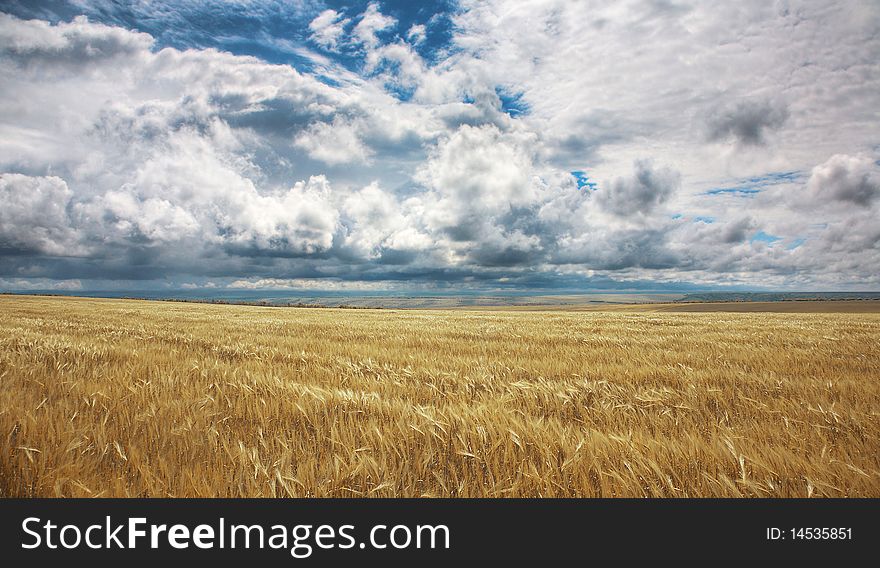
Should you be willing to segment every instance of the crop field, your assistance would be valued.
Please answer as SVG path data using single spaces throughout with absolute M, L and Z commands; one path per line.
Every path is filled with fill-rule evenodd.
M 283 308 L 0 295 L 0 496 L 79 496 L 562 497 L 764 497 L 880 496 L 880 313 L 692 313 L 637 311 L 460 311 Z

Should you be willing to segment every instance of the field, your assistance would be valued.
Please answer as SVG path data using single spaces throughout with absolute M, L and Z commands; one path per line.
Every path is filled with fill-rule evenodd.
M 587 304 L 574 302 L 564 305 L 547 303 L 524 306 L 519 305 L 487 306 L 476 308 L 482 311 L 561 311 L 644 312 L 691 312 L 802 313 L 880 313 L 880 300 L 846 300 L 842 301 L 813 300 L 809 301 L 790 301 L 688 302 L 662 303 L 645 302 L 631 303 L 591 303 Z M 449 309 L 476 309 L 455 307 Z
M 683 313 L 663 311 L 499 311 L 303 309 L 0 295 L 0 496 L 418 496 L 495 497 L 534 496 L 790 497 L 880 496 L 880 313 Z

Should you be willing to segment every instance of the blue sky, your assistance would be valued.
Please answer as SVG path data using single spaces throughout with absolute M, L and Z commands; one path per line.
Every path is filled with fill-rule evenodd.
M 880 289 L 880 131 L 880 8 L 873 2 L 774 4 L 747 1 L 728 6 L 699 2 L 467 1 L 101 2 L 6 2 L 0 10 L 0 97 L 0 200 L 0 289 L 172 289 L 485 290 Z
M 300 2 L 278 1 L 210 2 L 185 2 L 160 0 L 148 2 L 70 2 L 55 1 L 13 2 L 4 11 L 22 18 L 40 18 L 51 22 L 68 21 L 78 15 L 86 15 L 92 21 L 148 33 L 155 38 L 157 48 L 197 49 L 214 48 L 240 55 L 251 55 L 272 63 L 291 65 L 304 70 L 312 69 L 312 59 L 297 54 L 293 48 L 310 48 L 327 55 L 335 61 L 357 72 L 361 66 L 360 58 L 351 50 L 336 52 L 323 50 L 310 39 L 309 25 L 323 10 L 332 9 L 345 16 L 355 18 L 366 10 L 370 2 Z M 395 18 L 397 22 L 393 28 L 382 33 L 385 40 L 403 37 L 415 25 L 425 26 L 424 39 L 414 49 L 429 61 L 446 54 L 452 36 L 450 16 L 456 11 L 455 2 L 442 0 L 418 2 L 396 0 L 381 3 L 383 13 Z

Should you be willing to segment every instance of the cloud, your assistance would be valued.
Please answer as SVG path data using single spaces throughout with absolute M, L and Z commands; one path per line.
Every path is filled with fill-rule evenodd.
M 343 215 L 348 222 L 344 245 L 352 250 L 357 257 L 368 259 L 381 259 L 394 263 L 402 259 L 412 258 L 413 254 L 433 246 L 433 240 L 419 225 L 418 199 L 402 203 L 392 194 L 384 190 L 375 182 L 347 196 L 342 206 Z
M 83 286 L 81 281 L 77 279 L 70 279 L 64 280 L 41 278 L 16 278 L 12 279 L 0 278 L 0 290 L 27 291 L 71 291 L 82 290 Z
M 744 145 L 760 146 L 766 144 L 766 132 L 777 130 L 783 126 L 789 117 L 789 110 L 783 103 L 764 100 L 743 100 L 733 105 L 723 106 L 713 110 L 707 121 L 708 137 L 709 141 L 719 141 L 732 140 L 739 144 Z
M 93 19 L 24 20 L 0 13 L 0 197 L 0 276 L 11 282 L 43 278 L 111 285 L 115 282 L 177 283 L 354 281 L 461 286 L 579 286 L 585 283 L 678 282 L 781 286 L 879 285 L 878 182 L 875 117 L 880 95 L 876 56 L 880 46 L 878 7 L 846 1 L 837 10 L 809 0 L 795 10 L 756 1 L 716 7 L 639 1 L 621 6 L 549 1 L 464 0 L 440 22 L 374 3 L 337 12 L 317 3 L 268 3 L 239 21 L 260 24 L 259 44 L 225 36 L 217 18 L 201 18 L 203 29 L 187 28 L 187 16 L 207 13 L 204 5 L 138 4 L 128 16 L 114 6 L 69 5 L 69 12 L 88 11 Z M 123 29 L 135 18 L 152 34 Z M 295 32 L 280 34 L 279 23 L 299 22 Z M 160 22 L 175 22 L 174 33 L 160 30 Z M 772 243 L 754 237 L 760 232 L 780 238 Z
M 644 215 L 651 213 L 657 208 L 667 202 L 680 185 L 681 181 L 678 173 L 668 168 L 655 169 L 652 163 L 646 160 L 637 160 L 634 164 L 634 175 L 627 178 L 617 178 L 603 185 L 596 195 L 596 200 L 604 209 L 619 216 Z
M 373 48 L 379 45 L 380 41 L 377 34 L 396 25 L 397 21 L 395 18 L 382 14 L 377 3 L 371 2 L 361 16 L 359 21 L 353 29 L 353 39 L 362 44 L 366 48 Z
M 418 45 L 425 41 L 426 37 L 426 26 L 423 24 L 413 24 L 406 33 L 406 37 L 412 45 Z
M 312 32 L 310 38 L 316 43 L 325 49 L 332 51 L 336 51 L 339 45 L 340 39 L 345 32 L 345 27 L 349 24 L 350 19 L 342 17 L 340 13 L 331 9 L 322 12 L 309 24 L 309 28 Z
M 721 233 L 721 238 L 723 242 L 732 244 L 744 242 L 754 231 L 756 227 L 756 221 L 751 217 L 747 216 L 739 219 L 733 220 L 725 224 Z
M 851 155 L 836 154 L 812 169 L 809 179 L 801 190 L 786 197 L 791 211 L 800 213 L 813 222 L 810 228 L 819 226 L 819 230 L 813 229 L 809 238 L 796 250 L 804 256 L 801 261 L 814 267 L 817 271 L 836 270 L 844 274 L 874 269 L 880 261 L 880 224 L 876 223 L 880 215 L 880 167 L 875 159 L 865 154 Z
M 92 23 L 84 16 L 75 17 L 71 22 L 62 22 L 55 26 L 40 20 L 20 21 L 9 15 L 0 13 L 0 54 L 13 61 L 24 70 L 35 71 L 37 66 L 43 71 L 80 71 L 92 65 L 111 63 L 117 59 L 135 56 L 153 46 L 153 38 L 147 34 L 132 32 L 115 27 Z
M 306 151 L 310 157 L 331 165 L 367 162 L 373 152 L 360 141 L 358 132 L 354 124 L 345 122 L 337 117 L 331 122 L 315 122 L 297 136 L 293 144 Z
M 139 198 L 123 190 L 109 192 L 102 197 L 103 215 L 113 219 L 115 227 L 124 234 L 141 236 L 150 242 L 174 242 L 193 236 L 199 231 L 200 226 L 195 217 L 184 208 L 165 199 L 155 197 Z
M 62 179 L 53 176 L 43 177 L 30 177 L 25 175 L 5 173 L 0 176 L 0 254 L 4 255 L 11 254 L 16 255 L 30 253 L 53 255 L 75 254 L 78 250 L 75 231 L 72 229 L 68 209 L 73 193 Z
M 857 156 L 842 155 L 838 154 L 831 157 L 824 163 L 813 168 L 810 178 L 806 186 L 806 191 L 813 202 L 820 204 L 824 203 L 835 202 L 864 207 L 868 207 L 880 198 L 880 167 L 875 160 L 865 155 Z
M 477 216 L 505 214 L 510 208 L 526 206 L 534 201 L 536 192 L 531 173 L 533 157 L 529 148 L 531 140 L 528 133 L 505 133 L 493 125 L 475 127 L 463 125 L 438 145 L 420 173 L 420 179 L 435 192 L 434 196 L 440 202 L 433 212 L 438 226 L 457 226 L 460 220 Z
M 225 288 L 247 290 L 309 290 L 332 291 L 380 291 L 389 289 L 389 285 L 385 283 L 373 282 L 305 279 L 289 279 L 267 278 L 265 279 L 244 279 L 236 280 L 227 285 Z

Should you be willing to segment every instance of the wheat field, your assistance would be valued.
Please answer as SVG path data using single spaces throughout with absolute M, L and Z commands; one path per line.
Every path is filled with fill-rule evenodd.
M 559 497 L 880 496 L 880 314 L 425 311 L 280 308 L 96 299 L 0 296 L 0 494 L 7 496 L 81 496 Z

